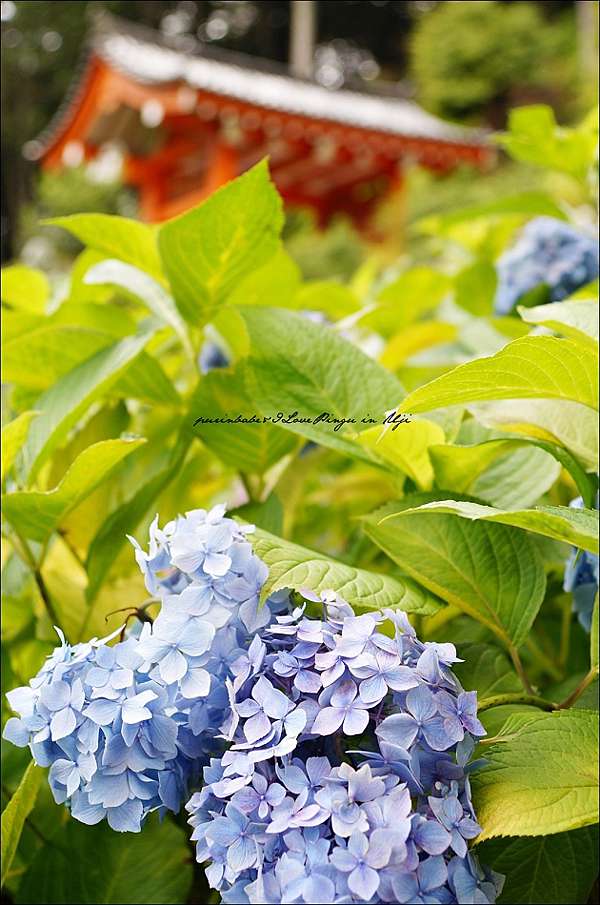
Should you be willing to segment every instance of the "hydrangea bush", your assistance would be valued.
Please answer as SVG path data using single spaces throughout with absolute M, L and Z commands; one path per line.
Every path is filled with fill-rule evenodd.
M 283 208 L 263 161 L 191 211 L 154 228 L 123 218 L 84 213 L 58 222 L 86 244 L 68 279 L 50 285 L 43 273 L 18 265 L 2 272 L 4 397 L 2 476 L 5 553 L 3 564 L 3 897 L 14 902 L 314 903 L 587 903 L 597 875 L 598 511 L 598 354 L 597 261 L 586 243 L 596 192 L 596 139 L 590 119 L 573 129 L 558 128 L 546 107 L 516 110 L 501 141 L 516 158 L 544 168 L 545 194 L 528 192 L 430 216 L 409 234 L 404 257 L 392 266 L 373 258 L 344 284 L 330 271 L 306 282 L 281 239 Z
M 8 693 L 9 704 L 20 715 L 7 721 L 3 736 L 18 746 L 29 745 L 36 764 L 49 768 L 48 779 L 56 803 L 67 804 L 73 818 L 90 825 L 106 819 L 112 830 L 138 832 L 151 810 L 177 812 L 203 771 L 204 786 L 186 802 L 199 863 L 208 862 L 207 878 L 227 902 L 495 902 L 502 878 L 482 868 L 467 846 L 479 834 L 469 786 L 470 759 L 477 739 L 487 733 L 477 717 L 477 692 L 465 692 L 451 670 L 458 659 L 453 643 L 420 642 L 405 613 L 396 609 L 357 615 L 336 592 L 304 593 L 305 605 L 293 607 L 288 594 L 275 594 L 259 609 L 259 595 L 268 573 L 246 537 L 254 526 L 240 526 L 219 507 L 188 512 L 160 529 L 156 518 L 151 527 L 148 553 L 132 538 L 148 591 L 162 601 L 157 619 L 109 647 L 110 637 L 70 646 L 64 638 L 29 685 Z M 306 616 L 306 603 L 321 610 L 320 619 Z M 384 623 L 393 626 L 393 635 L 381 632 Z

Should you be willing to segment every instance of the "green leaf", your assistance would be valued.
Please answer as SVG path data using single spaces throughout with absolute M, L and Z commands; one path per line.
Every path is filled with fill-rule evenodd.
M 419 488 L 425 490 L 431 489 L 434 474 L 429 455 L 429 449 L 435 444 L 443 443 L 445 438 L 443 427 L 434 422 L 423 418 L 416 418 L 410 422 L 399 424 L 396 430 L 391 429 L 385 430 L 380 425 L 360 433 L 359 443 L 387 463 L 403 472 L 413 479 Z
M 301 282 L 301 275 L 298 266 L 286 250 L 282 247 L 259 268 L 252 271 L 240 281 L 238 285 L 233 287 L 228 297 L 228 304 L 233 306 L 242 305 L 261 305 L 291 308 L 306 307 L 298 303 L 298 292 Z
M 478 480 L 498 458 L 504 457 L 508 468 L 507 480 L 513 489 L 509 501 L 505 499 L 503 505 L 509 507 L 514 499 L 514 505 L 526 506 L 536 501 L 554 482 L 559 475 L 547 456 L 551 456 L 571 474 L 584 498 L 585 505 L 590 505 L 595 493 L 594 482 L 588 477 L 579 464 L 567 451 L 556 445 L 539 440 L 530 440 L 511 438 L 500 438 L 469 446 L 447 445 L 431 446 L 430 453 L 438 486 L 451 489 L 459 493 L 469 493 L 496 505 L 501 505 L 486 494 Z M 531 447 L 538 447 L 544 452 L 537 456 L 526 455 L 523 469 L 518 467 L 519 463 L 510 452 L 523 448 L 532 451 Z M 498 493 L 498 470 L 494 469 L 489 476 L 487 483 L 495 497 Z M 526 490 L 523 481 L 530 483 L 532 491 L 525 501 Z M 507 488 L 501 488 L 505 494 Z
M 162 274 L 161 264 L 157 248 L 155 229 L 136 220 L 118 216 L 100 213 L 84 213 L 44 220 L 44 225 L 59 227 L 65 229 L 90 248 L 102 253 L 109 258 L 115 258 L 139 268 L 149 274 L 160 279 Z
M 504 197 L 497 200 L 471 205 L 424 218 L 417 223 L 418 227 L 423 232 L 434 234 L 443 232 L 450 227 L 462 223 L 470 223 L 477 219 L 488 218 L 495 218 L 508 215 L 549 216 L 559 219 L 566 219 L 564 212 L 549 195 L 539 192 L 524 192 L 517 195 Z
M 457 337 L 458 327 L 453 324 L 432 320 L 426 320 L 407 326 L 391 337 L 379 359 L 383 365 L 393 371 L 397 371 L 408 359 L 417 354 L 434 346 L 449 343 Z
M 30 813 L 34 806 L 40 784 L 44 774 L 42 770 L 31 761 L 27 768 L 18 787 L 2 813 L 1 824 L 1 835 L 2 887 L 4 885 L 17 849 L 25 821 Z
M 598 823 L 598 741 L 597 714 L 588 711 L 572 709 L 523 717 L 515 716 L 508 721 L 494 744 L 485 746 L 486 765 L 472 776 L 475 809 L 483 829 L 480 841 L 498 836 L 544 836 Z
M 145 825 L 142 833 L 137 835 L 116 833 L 104 822 L 95 826 L 87 826 L 70 820 L 57 836 L 39 849 L 20 884 L 16 899 L 18 903 L 43 902 L 49 905 L 78 902 L 84 905 L 136 905 L 141 902 L 152 905 L 169 902 L 175 905 L 187 902 L 193 874 L 186 832 L 167 818 L 161 822 L 151 819 Z
M 556 302 L 550 305 L 543 305 L 530 308 L 518 307 L 518 311 L 522 319 L 528 323 L 541 325 L 561 334 L 589 344 L 596 349 L 599 335 L 598 324 L 598 303 L 593 300 L 572 301 Z
M 526 336 L 512 342 L 491 357 L 475 360 L 459 366 L 428 384 L 415 390 L 402 403 L 401 412 L 420 412 L 449 405 L 498 399 L 551 398 L 575 401 L 594 409 L 598 409 L 598 355 L 574 340 L 545 336 Z
M 45 274 L 38 270 L 20 264 L 16 264 L 1 269 L 1 300 L 12 308 L 20 311 L 38 314 L 43 314 L 50 292 L 49 284 Z
M 334 321 L 352 314 L 358 310 L 360 305 L 358 300 L 350 288 L 334 281 L 323 280 L 305 283 L 297 293 L 295 307 L 304 310 L 322 312 Z M 276 301 L 272 304 L 280 306 L 280 302 Z
M 459 306 L 475 316 L 484 316 L 492 314 L 497 281 L 496 270 L 492 263 L 484 260 L 477 260 L 459 272 L 455 278 L 455 301 Z
M 497 647 L 491 644 L 467 644 L 459 646 L 459 655 L 464 662 L 455 664 L 453 669 L 465 689 L 477 691 L 479 701 L 501 694 L 522 692 L 522 685 L 505 653 Z
M 145 333 L 122 340 L 104 349 L 66 374 L 36 401 L 40 414 L 31 425 L 27 442 L 24 448 L 25 472 L 31 481 L 43 463 L 48 457 L 66 438 L 69 431 L 88 408 L 112 388 L 142 350 L 150 338 L 151 333 Z
M 580 461 L 587 471 L 598 472 L 598 441 L 597 414 L 587 407 L 574 402 L 564 400 L 516 399 L 474 405 L 469 407 L 470 411 L 481 424 L 507 432 L 522 434 L 563 446 Z
M 22 413 L 2 428 L 2 457 L 1 480 L 4 481 L 4 478 L 12 466 L 20 449 L 25 441 L 31 421 L 39 414 L 36 410 L 28 411 Z
M 98 530 L 89 546 L 85 565 L 88 578 L 86 596 L 89 603 L 93 601 L 107 577 L 114 562 L 120 551 L 127 542 L 126 534 L 133 534 L 158 497 L 180 471 L 191 440 L 191 434 L 183 431 L 169 457 L 167 464 L 135 490 L 135 494 L 111 513 Z
M 563 833 L 541 836 L 490 840 L 476 847 L 476 853 L 482 862 L 505 876 L 505 884 L 497 902 L 502 905 L 563 905 L 567 902 L 573 905 L 583 905 L 587 902 L 598 873 L 598 826 L 590 826 Z
M 597 591 L 596 593 L 592 617 L 592 621 L 590 637 L 590 659 L 592 668 L 598 667 L 599 659 L 599 654 L 598 650 L 599 644 L 599 623 L 600 619 L 599 614 L 599 596 Z
M 269 577 L 261 592 L 261 600 L 265 599 L 276 590 L 308 588 L 316 592 L 331 590 L 338 592 L 358 611 L 376 610 L 386 607 L 427 614 L 431 614 L 439 609 L 441 604 L 408 579 L 400 578 L 356 568 L 258 529 L 255 534 L 249 536 L 255 551 L 269 568 Z
M 272 534 L 280 535 L 283 531 L 284 513 L 281 501 L 275 493 L 271 493 L 264 502 L 250 502 L 230 511 L 228 516 L 239 518 L 258 527 Z
M 239 309 L 247 327 L 251 353 L 248 362 L 248 389 L 262 416 L 274 418 L 282 427 L 329 447 L 370 462 L 374 458 L 354 441 L 353 435 L 372 426 L 360 420 L 370 415 L 382 424 L 385 411 L 391 409 L 404 392 L 396 378 L 329 327 L 313 323 L 295 312 L 255 307 Z M 276 418 L 279 412 L 286 418 L 296 412 L 296 416 L 311 421 L 326 412 L 338 419 L 354 418 L 355 422 L 334 431 L 334 423 L 286 423 Z
M 189 323 L 201 325 L 210 320 L 242 278 L 265 263 L 280 247 L 279 235 L 283 224 L 282 202 L 269 177 L 267 164 L 265 160 L 220 189 L 199 206 L 163 224 L 158 233 L 159 250 L 179 311 Z
M 175 332 L 188 354 L 193 356 L 193 351 L 187 333 L 186 327 L 172 298 L 166 291 L 161 284 L 138 268 L 118 260 L 110 259 L 101 262 L 88 270 L 84 278 L 84 283 L 90 285 L 101 285 L 108 284 L 119 287 L 127 293 L 141 300 L 152 313 L 164 324 L 171 327 Z
M 593 553 L 598 553 L 598 521 L 596 511 L 555 506 L 541 506 L 534 509 L 514 510 L 502 510 L 468 501 L 446 500 L 435 500 L 424 504 L 414 509 L 410 509 L 408 513 L 446 513 L 473 521 L 493 522 L 520 528 L 580 547 Z
M 542 559 L 533 541 L 524 533 L 505 526 L 467 523 L 442 514 L 429 522 L 424 509 L 433 498 L 431 494 L 416 494 L 386 505 L 363 519 L 364 529 L 369 537 L 409 575 L 437 595 L 485 625 L 507 645 L 519 646 L 526 638 L 544 597 L 546 583 Z
M 146 441 L 142 439 L 117 439 L 102 441 L 90 446 L 77 457 L 58 486 L 54 489 L 46 492 L 34 491 L 20 491 L 3 495 L 3 504 L 5 516 L 23 536 L 37 541 L 42 542 L 59 526 L 63 518 L 94 490 L 102 481 L 106 479 L 120 462 Z
M 386 336 L 390 336 L 419 319 L 421 315 L 437 307 L 450 287 L 451 283 L 449 276 L 427 267 L 415 267 L 407 270 L 381 290 L 377 297 L 375 306 L 366 310 L 359 322 L 361 326 L 368 327 Z
M 258 423 L 200 423 L 194 426 L 194 432 L 224 463 L 243 473 L 262 474 L 296 447 L 297 443 L 293 435 L 279 427 L 262 421 L 262 417 L 258 416 Z M 256 406 L 245 389 L 243 362 L 234 370 L 215 370 L 206 375 L 200 382 L 192 398 L 191 405 L 194 421 L 198 418 L 235 418 L 239 415 L 250 420 L 255 413 Z
M 587 119 L 576 129 L 559 127 L 556 122 L 553 110 L 547 105 L 531 105 L 514 108 L 509 114 L 509 131 L 496 138 L 513 158 L 549 169 L 565 172 L 581 180 L 586 180 L 589 169 L 594 163 L 597 146 L 597 132 L 596 117 L 592 116 Z
M 84 327 L 46 322 L 40 328 L 17 337 L 3 345 L 4 379 L 19 386 L 41 391 L 45 390 L 78 365 L 114 343 L 114 334 Z M 142 351 L 118 383 L 117 390 L 128 396 L 156 403 L 178 404 L 178 395 L 157 360 Z

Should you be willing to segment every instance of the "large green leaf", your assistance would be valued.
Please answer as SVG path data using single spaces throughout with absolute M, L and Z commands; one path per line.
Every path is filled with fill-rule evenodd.
M 49 284 L 45 274 L 38 270 L 19 264 L 15 264 L 2 269 L 1 278 L 1 299 L 8 306 L 19 311 L 43 314 L 50 292 Z
M 136 220 L 118 216 L 100 213 L 84 213 L 45 220 L 44 224 L 65 229 L 91 249 L 102 253 L 109 258 L 114 258 L 132 265 L 160 279 L 162 273 L 160 260 L 157 248 L 155 229 Z
M 493 522 L 520 528 L 580 547 L 594 553 L 598 553 L 598 520 L 597 513 L 591 510 L 554 506 L 541 506 L 534 509 L 514 510 L 501 510 L 467 501 L 447 500 L 438 500 L 425 503 L 409 512 L 430 513 L 448 513 L 468 520 L 489 523 Z
M 45 540 L 60 524 L 63 518 L 94 490 L 113 470 L 123 459 L 144 443 L 145 439 L 116 439 L 103 441 L 90 446 L 77 457 L 58 486 L 50 491 L 19 491 L 4 495 L 2 499 L 5 516 L 23 536 L 41 542 Z
M 198 388 L 192 397 L 191 406 L 195 421 L 200 418 L 212 419 L 241 418 L 251 419 L 254 414 L 255 420 L 250 423 L 197 423 L 194 428 L 196 434 L 222 461 L 243 473 L 262 474 L 283 457 L 295 448 L 297 441 L 292 434 L 278 426 L 263 422 L 262 416 L 256 418 L 255 407 L 245 388 L 243 362 L 234 370 L 215 370 L 205 376 L 200 382 Z
M 178 308 L 185 319 L 192 324 L 203 324 L 210 320 L 242 278 L 265 263 L 280 247 L 279 235 L 283 224 L 282 202 L 269 177 L 266 159 L 217 191 L 199 206 L 163 224 L 158 233 L 159 250 Z
M 583 905 L 587 902 L 598 873 L 598 826 L 590 826 L 563 833 L 541 836 L 489 840 L 477 846 L 476 853 L 482 862 L 505 876 L 505 882 L 502 892 L 497 901 L 500 905 L 537 905 Z
M 581 462 L 586 471 L 598 472 L 598 423 L 597 414 L 586 406 L 567 400 L 523 399 L 514 399 L 471 405 L 468 409 L 480 423 L 492 428 L 497 428 L 505 432 L 516 433 L 544 440 L 564 447 Z
M 596 349 L 599 335 L 598 326 L 598 302 L 593 300 L 556 302 L 551 305 L 542 305 L 531 308 L 519 307 L 519 313 L 523 320 L 528 323 L 542 325 L 559 333 L 590 344 Z
M 574 340 L 547 336 L 526 336 L 514 341 L 491 357 L 479 359 L 463 364 L 411 393 L 402 403 L 401 410 L 405 412 L 419 412 L 450 405 L 501 399 L 552 398 L 576 401 L 594 409 L 598 409 L 598 354 Z
M 438 518 L 428 521 L 429 516 L 418 509 L 419 505 L 432 501 L 432 494 L 416 494 L 400 501 L 388 504 L 363 519 L 364 528 L 368 536 L 409 575 L 437 595 L 487 626 L 506 644 L 520 645 L 526 638 L 544 597 L 546 583 L 542 559 L 534 543 L 525 533 L 506 526 L 468 523 L 440 513 Z
M 38 412 L 34 410 L 22 413 L 2 428 L 1 479 L 3 482 L 5 476 L 12 466 L 20 449 L 25 441 L 32 419 L 36 417 Z
M 502 505 L 506 506 L 515 505 L 527 506 L 536 501 L 556 480 L 558 472 L 550 460 L 550 456 L 567 469 L 575 481 L 587 505 L 591 504 L 595 491 L 594 482 L 589 478 L 575 459 L 562 447 L 539 440 L 528 440 L 516 438 L 497 438 L 474 445 L 462 446 L 449 444 L 430 447 L 430 454 L 438 486 L 451 489 L 459 493 L 469 493 L 497 505 L 499 477 L 497 468 L 487 479 L 491 495 L 486 494 L 478 480 L 499 457 L 505 458 L 508 467 L 502 492 L 505 497 L 507 490 L 512 490 L 510 501 L 505 498 Z M 520 463 L 511 453 L 521 448 L 529 449 L 529 455 L 524 457 L 524 468 L 519 468 Z M 534 447 L 541 447 L 539 455 L 531 455 Z
M 143 349 L 150 338 L 150 332 L 124 339 L 99 352 L 66 374 L 36 401 L 40 414 L 31 425 L 27 442 L 24 448 L 25 472 L 32 480 L 47 457 L 65 440 L 69 431 L 88 408 L 111 389 Z
M 261 596 L 263 600 L 276 590 L 308 588 L 316 592 L 331 590 L 338 592 L 358 611 L 376 610 L 386 607 L 427 614 L 431 614 L 439 609 L 440 603 L 409 579 L 399 578 L 354 567 L 257 529 L 255 534 L 250 536 L 255 551 L 269 568 L 269 576 L 262 590 Z
M 232 289 L 228 297 L 228 305 L 261 305 L 291 308 L 308 307 L 300 304 L 298 298 L 301 281 L 301 276 L 299 268 L 293 259 L 282 246 L 268 261 L 257 269 L 253 270 L 236 285 Z
M 77 902 L 83 905 L 127 905 L 172 903 L 176 905 L 187 902 L 192 879 L 192 861 L 187 844 L 187 834 L 168 818 L 161 822 L 151 819 L 139 835 L 115 833 L 105 822 L 95 826 L 86 826 L 71 820 L 57 836 L 39 849 L 21 882 L 16 899 L 18 903 L 42 902 L 51 905 Z
M 40 391 L 45 390 L 78 365 L 114 343 L 115 337 L 111 333 L 77 325 L 45 322 L 39 329 L 20 335 L 3 346 L 4 379 L 19 386 Z M 178 396 L 157 360 L 142 351 L 119 381 L 118 388 L 126 395 L 156 403 L 178 404 Z
M 353 440 L 351 436 L 373 425 L 361 421 L 369 416 L 381 424 L 386 411 L 392 408 L 402 395 L 401 385 L 394 376 L 328 327 L 316 324 L 296 313 L 279 309 L 239 308 L 246 325 L 250 342 L 250 357 L 248 361 L 248 389 L 261 414 L 292 431 L 329 447 L 372 462 L 374 458 Z M 337 430 L 334 423 L 311 423 L 324 412 L 339 420 L 352 418 L 356 421 Z M 284 419 L 295 414 L 298 419 L 308 419 L 310 423 L 286 423 Z
M 163 323 L 169 326 L 174 330 L 189 355 L 192 351 L 185 324 L 173 300 L 160 283 L 138 268 L 121 261 L 113 259 L 108 259 L 97 264 L 87 271 L 84 278 L 84 283 L 90 285 L 101 285 L 108 284 L 119 287 L 129 294 L 141 300 L 152 313 Z
M 472 644 L 458 645 L 459 655 L 464 662 L 455 664 L 454 671 L 466 690 L 477 690 L 479 702 L 495 695 L 522 692 L 522 687 L 520 681 L 505 653 L 495 645 L 489 644 Z
M 44 774 L 42 770 L 32 762 L 30 762 L 17 789 L 2 813 L 1 824 L 1 835 L 2 887 L 4 884 L 14 858 L 25 821 L 30 813 L 34 806 L 41 780 Z
M 486 765 L 472 776 L 475 808 L 483 831 L 479 841 L 497 836 L 544 836 L 598 823 L 598 737 L 597 714 L 589 711 L 572 709 L 528 716 L 516 715 L 508 720 L 496 742 L 485 748 Z

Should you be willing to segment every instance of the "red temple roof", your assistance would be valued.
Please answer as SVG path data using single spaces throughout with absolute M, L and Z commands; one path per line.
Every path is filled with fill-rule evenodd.
M 345 211 L 359 224 L 368 217 L 375 202 L 400 182 L 402 162 L 409 159 L 443 172 L 463 162 L 482 167 L 494 158 L 482 132 L 460 128 L 432 116 L 411 101 L 391 96 L 342 89 L 333 91 L 313 82 L 292 77 L 278 67 L 250 57 L 209 48 L 191 38 L 168 42 L 155 32 L 103 15 L 92 31 L 84 68 L 47 130 L 27 146 L 28 156 L 50 168 L 94 158 L 107 143 L 118 144 L 125 155 L 124 181 L 139 188 L 142 216 L 156 221 L 184 210 L 268 153 L 275 182 L 287 203 L 315 208 L 322 222 L 337 211 Z

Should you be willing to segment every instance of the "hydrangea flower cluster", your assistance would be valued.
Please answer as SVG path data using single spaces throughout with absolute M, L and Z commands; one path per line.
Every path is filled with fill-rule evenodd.
M 66 803 L 75 818 L 90 825 L 105 819 L 114 830 L 138 832 L 150 810 L 177 812 L 204 769 L 204 785 L 187 803 L 199 862 L 208 862 L 207 877 L 226 903 L 495 902 L 502 879 L 481 867 L 467 845 L 480 831 L 471 802 L 469 776 L 474 740 L 485 732 L 477 717 L 476 694 L 464 691 L 450 668 L 458 660 L 453 644 L 420 643 L 405 614 L 389 610 L 356 616 L 348 603 L 332 592 L 301 591 L 303 605 L 294 609 L 288 591 L 275 593 L 261 609 L 258 597 L 269 572 L 246 539 L 251 527 L 241 527 L 221 507 L 190 512 L 159 529 L 157 518 L 151 526 L 148 552 L 132 539 L 148 592 L 162 604 L 157 617 L 110 646 L 117 634 L 71 647 L 64 638 L 28 686 L 11 691 L 7 698 L 19 717 L 8 720 L 4 736 L 19 746 L 30 746 L 35 762 L 49 768 L 49 781 L 56 803 Z
M 267 569 L 255 555 L 245 535 L 248 529 L 224 517 L 223 505 L 206 512 L 198 509 L 160 528 L 156 519 L 151 526 L 148 554 L 133 540 L 148 591 L 163 603 L 154 624 L 144 623 L 138 637 L 132 636 L 111 646 L 107 644 L 115 635 L 70 647 L 60 632 L 61 643 L 29 685 L 7 693 L 10 705 L 21 717 L 8 719 L 3 736 L 19 746 L 29 745 L 36 763 L 50 768 L 49 781 L 56 803 L 67 802 L 75 818 L 91 825 L 105 818 L 114 830 L 138 832 L 147 813 L 155 809 L 178 812 L 189 787 L 216 748 L 214 739 L 228 701 L 224 681 L 230 673 L 228 663 L 248 647 L 250 635 L 273 617 L 268 605 L 258 612 L 258 595 L 267 575 Z
M 308 618 L 303 607 L 282 615 L 253 639 L 248 651 L 232 664 L 233 678 L 225 680 L 231 705 L 221 731 L 231 748 L 204 769 L 204 788 L 187 803 L 199 862 L 208 861 L 207 877 L 226 903 L 494 902 L 501 885 L 499 876 L 483 871 L 468 849 L 468 842 L 480 833 L 471 802 L 468 763 L 476 737 L 485 734 L 476 714 L 476 693 L 464 692 L 450 668 L 458 660 L 453 644 L 420 643 L 405 614 L 393 611 L 355 616 L 350 606 L 332 591 L 319 598 L 304 590 L 303 596 L 322 607 L 322 618 Z M 379 630 L 386 619 L 395 626 L 393 638 Z
M 591 626 L 595 596 L 598 592 L 599 580 L 599 555 L 574 547 L 566 564 L 563 587 L 565 591 L 573 594 L 573 609 L 576 614 L 581 625 L 587 632 L 591 632 Z M 583 499 L 579 497 L 571 502 L 570 506 L 574 508 L 583 508 Z M 598 509 L 598 495 L 596 501 L 596 509 Z
M 538 217 L 527 223 L 515 245 L 504 254 L 497 263 L 498 282 L 495 300 L 495 311 L 500 314 L 509 314 L 525 293 L 545 284 L 549 291 L 549 301 L 553 302 L 565 299 L 581 287 L 598 277 L 599 269 L 598 249 L 593 239 L 578 232 L 562 221 L 549 217 Z

